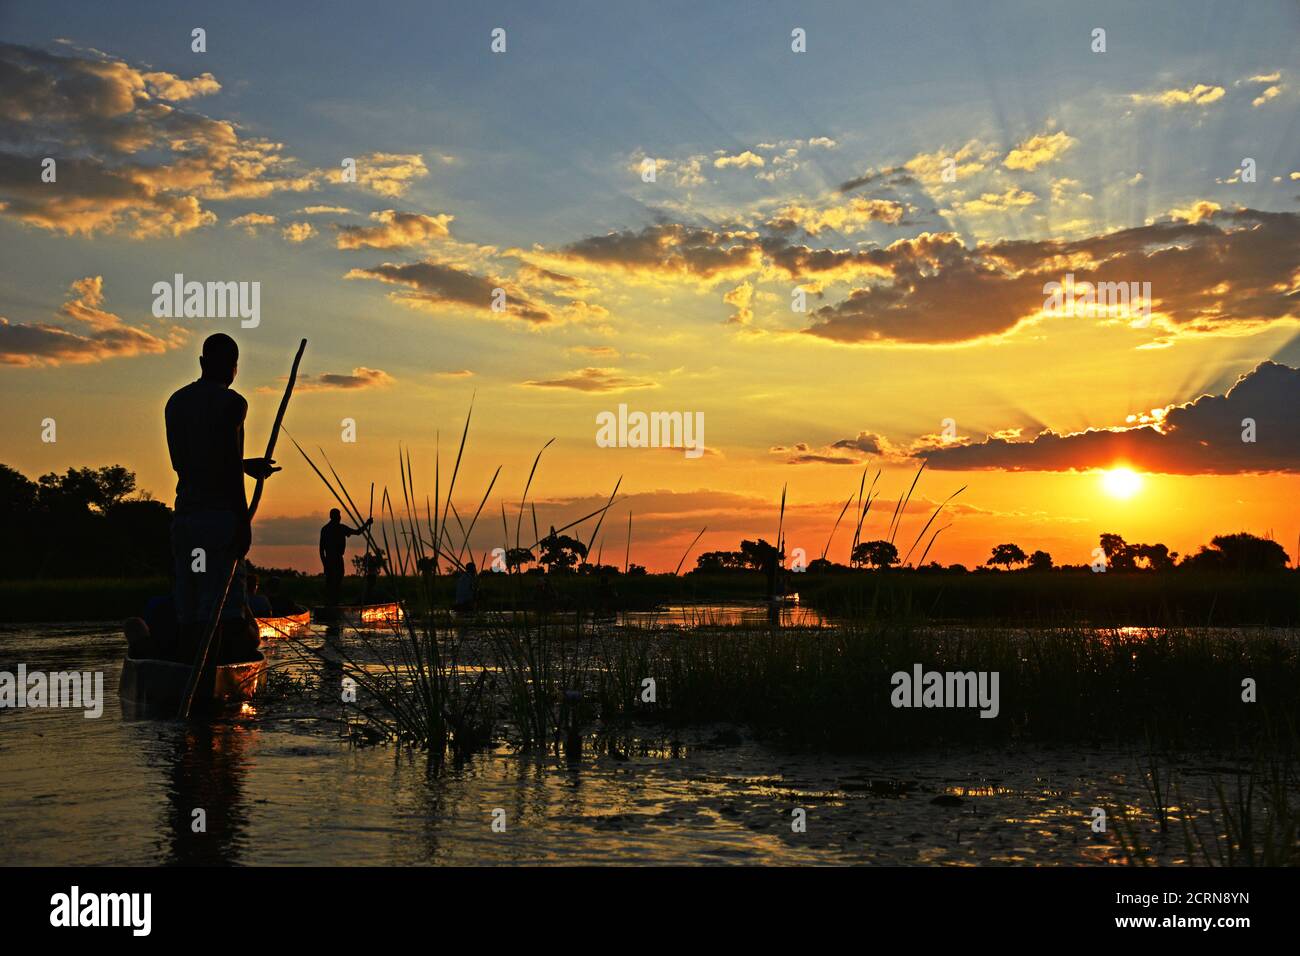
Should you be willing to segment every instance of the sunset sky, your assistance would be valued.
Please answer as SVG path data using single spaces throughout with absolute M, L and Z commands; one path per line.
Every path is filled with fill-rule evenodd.
M 352 489 L 398 484 L 398 443 L 411 450 L 417 484 L 432 494 L 434 446 L 440 431 L 446 475 L 472 397 L 475 411 L 456 503 L 470 512 L 500 465 L 479 550 L 500 544 L 500 501 L 516 507 L 536 451 L 553 436 L 532 488 L 542 524 L 560 524 L 601 504 L 622 476 L 620 499 L 603 528 L 604 561 L 622 563 L 629 508 L 634 513 L 632 561 L 670 571 L 701 526 L 709 527 L 693 554 L 775 534 L 781 487 L 788 484 L 787 543 L 815 558 L 865 467 L 884 469 L 865 537 L 879 537 L 922 459 L 928 461 L 898 538 L 904 552 L 936 504 L 964 485 L 928 558 L 977 565 L 999 541 L 1051 552 L 1058 563 L 1087 563 L 1102 531 L 1188 553 L 1218 532 L 1271 533 L 1295 558 L 1300 461 L 1300 124 L 1300 7 L 1282 3 L 562 3 L 222 4 L 212 11 L 175 4 L 8 3 L 0 11 L 0 382 L 0 460 L 30 475 L 121 462 L 160 500 L 174 493 L 161 420 L 167 395 L 196 376 L 199 343 L 214 330 L 232 333 L 242 350 L 237 388 L 251 401 L 246 454 L 260 454 L 298 338 L 311 341 L 286 426 L 309 449 L 322 448 Z M 254 530 L 254 561 L 311 567 L 329 495 L 286 440 Z M 596 446 L 596 416 L 623 403 L 633 410 L 704 413 L 706 453 Z M 186 280 L 261 282 L 261 325 L 244 330 L 236 319 L 153 317 L 153 283 Z M 1075 280 L 1151 283 L 1150 322 L 1114 314 L 1044 315 L 1044 284 Z M 829 557 L 844 561 L 852 528 L 841 526 Z M 42 419 L 57 420 L 57 443 L 41 442 Z M 341 441 L 341 419 L 356 420 L 357 442 Z M 357 182 L 340 181 L 343 159 L 356 159 Z M 57 181 L 41 181 L 43 158 L 56 159 Z M 206 53 L 191 51 L 193 28 L 206 30 Z M 793 29 L 806 30 L 806 53 L 791 51 Z M 1137 472 L 1138 483 L 1106 478 L 1116 467 Z M 496 27 L 506 30 L 505 53 L 490 50 Z

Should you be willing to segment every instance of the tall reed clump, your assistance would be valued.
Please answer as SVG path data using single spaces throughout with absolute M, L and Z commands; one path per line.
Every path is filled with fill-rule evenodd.
M 1180 850 L 1183 858 L 1194 865 L 1229 867 L 1244 866 L 1278 867 L 1300 865 L 1300 773 L 1296 772 L 1297 742 L 1294 723 L 1280 729 L 1267 720 L 1252 742 L 1247 764 L 1225 781 L 1223 772 L 1214 775 L 1207 807 L 1195 808 L 1171 768 L 1160 769 L 1160 759 L 1150 745 L 1144 782 L 1151 805 L 1150 816 L 1157 827 L 1144 826 L 1140 808 L 1116 815 L 1116 829 L 1126 860 L 1133 865 L 1155 865 Z M 1170 817 L 1178 825 L 1175 833 L 1170 834 Z M 1171 787 L 1175 806 L 1168 806 Z
M 1269 635 L 1186 633 L 1161 634 L 1074 628 L 1027 631 L 987 629 L 928 629 L 894 621 L 859 619 L 820 629 L 717 629 L 706 634 L 666 633 L 656 638 L 646 674 L 658 678 L 659 715 L 676 723 L 738 721 L 802 747 L 856 750 L 927 746 L 943 742 L 992 743 L 1018 741 L 1095 743 L 1132 740 L 1147 729 L 1172 746 L 1233 743 L 1257 733 L 1261 713 L 1240 699 L 1242 677 L 1258 674 L 1276 712 L 1300 720 L 1300 657 L 1294 644 Z M 911 673 L 917 664 L 925 671 L 998 673 L 998 715 L 982 720 L 973 707 L 895 708 L 891 701 L 894 673 Z
M 363 527 L 367 551 L 375 553 L 382 566 L 382 598 L 401 604 L 403 617 L 379 632 L 356 629 L 360 654 L 342 640 L 330 640 L 319 657 L 321 667 L 337 669 L 341 680 L 355 681 L 354 712 L 378 735 L 424 747 L 439 761 L 448 751 L 461 756 L 483 745 L 491 737 L 492 709 L 486 687 L 490 674 L 483 665 L 465 661 L 459 635 L 433 614 L 435 580 L 445 565 L 460 571 L 469 559 L 469 537 L 501 470 L 495 472 L 467 526 L 452 503 L 473 410 L 466 419 L 445 497 L 441 497 L 441 455 L 436 453 L 434 502 L 426 496 L 422 522 L 409 451 L 399 451 L 402 502 L 399 508 L 384 488 L 377 523 L 368 528 L 346 486 L 321 449 L 320 453 L 332 482 L 294 439 L 294 444 L 355 526 Z
M 410 453 L 399 450 L 400 505 L 383 489 L 377 524 L 368 528 L 347 488 L 321 449 L 327 476 L 295 440 L 294 444 L 355 526 L 364 527 L 367 550 L 379 557 L 384 598 L 402 605 L 402 619 L 379 631 L 356 629 L 354 652 L 344 640 L 331 641 L 317 657 L 320 668 L 332 668 L 357 685 L 353 712 L 379 736 L 419 745 L 440 758 L 448 751 L 462 757 L 492 741 L 499 710 L 510 721 L 522 747 L 535 747 L 563 732 L 572 735 L 588 716 L 585 703 L 593 670 L 587 643 L 571 641 L 572 634 L 543 615 L 515 612 L 481 615 L 473 648 L 467 646 L 466 631 L 436 609 L 439 580 L 444 571 L 463 572 L 474 557 L 470 541 L 502 469 L 498 466 L 472 514 L 462 517 L 453 501 L 472 417 L 472 406 L 464 425 L 446 492 L 442 492 L 441 453 L 435 453 L 433 499 L 426 497 L 421 517 Z M 533 513 L 534 541 L 526 545 L 520 529 L 532 482 L 547 442 L 534 460 L 520 503 L 513 550 L 502 504 L 505 550 L 533 552 L 542 542 Z M 557 535 L 595 517 L 592 541 L 617 495 L 620 479 L 606 505 L 550 533 Z M 522 575 L 510 567 L 515 599 L 522 597 Z

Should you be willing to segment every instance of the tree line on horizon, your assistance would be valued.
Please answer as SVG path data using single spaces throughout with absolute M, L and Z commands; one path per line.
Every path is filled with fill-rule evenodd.
M 1175 570 L 1263 572 L 1285 570 L 1289 565 L 1288 553 L 1275 541 L 1244 532 L 1214 536 L 1196 552 L 1182 557 L 1163 544 L 1128 543 L 1117 533 L 1100 534 L 1099 549 L 1104 556 L 1104 569 L 1110 572 L 1165 572 Z M 787 557 L 765 539 L 743 540 L 738 551 L 717 550 L 700 554 L 692 573 L 709 573 L 763 569 L 773 555 L 782 561 Z M 896 545 L 884 539 L 859 542 L 852 549 L 848 566 L 819 557 L 806 565 L 806 572 L 844 572 L 865 569 L 880 571 L 898 569 L 899 557 Z M 1028 554 L 1014 542 L 995 545 L 988 559 L 974 570 L 1000 568 L 1009 571 L 1015 568 L 1028 572 L 1102 570 L 1093 564 L 1056 565 L 1051 554 L 1040 549 Z M 945 565 L 933 561 L 912 570 L 965 573 L 973 570 L 960 563 Z
M 62 474 L 51 472 L 32 480 L 10 466 L 0 464 L 0 520 L 7 532 L 10 546 L 0 550 L 0 575 L 9 578 L 119 576 L 165 576 L 171 573 L 170 541 L 171 507 L 137 490 L 135 473 L 121 465 L 69 468 Z M 1286 550 L 1274 540 L 1240 532 L 1216 536 L 1194 554 L 1180 556 L 1163 544 L 1128 543 L 1118 533 L 1101 534 L 1099 544 L 1108 572 L 1165 572 L 1179 570 L 1266 572 L 1284 570 L 1290 565 Z M 587 546 L 578 539 L 552 533 L 533 549 L 511 548 L 504 554 L 508 568 L 520 573 L 532 563 L 532 571 L 619 574 L 618 566 L 587 563 Z M 772 560 L 783 564 L 787 555 L 766 540 L 742 540 L 737 551 L 715 550 L 698 555 L 692 574 L 765 569 Z M 892 541 L 874 540 L 854 544 L 848 566 L 817 557 L 805 569 L 812 573 L 899 569 L 899 554 Z M 1028 554 L 1013 542 L 994 546 L 988 559 L 975 570 L 1000 568 L 1028 572 L 1087 570 L 1091 565 L 1056 565 L 1049 553 L 1039 549 Z M 942 565 L 933 561 L 914 570 L 928 572 L 970 572 L 963 564 Z M 630 574 L 646 574 L 645 568 L 631 564 Z

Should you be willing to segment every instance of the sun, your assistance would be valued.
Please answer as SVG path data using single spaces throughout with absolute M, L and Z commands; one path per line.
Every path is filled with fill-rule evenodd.
M 1142 476 L 1131 469 L 1121 467 L 1111 469 L 1102 473 L 1102 485 L 1107 494 L 1114 498 L 1121 499 L 1130 499 L 1141 489 L 1143 482 Z

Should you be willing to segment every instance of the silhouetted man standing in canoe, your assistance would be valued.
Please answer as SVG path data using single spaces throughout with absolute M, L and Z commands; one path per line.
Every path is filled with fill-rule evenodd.
M 237 373 L 238 347 L 232 338 L 219 332 L 205 339 L 200 359 L 201 377 L 172 394 L 165 407 L 166 431 L 171 463 L 178 477 L 171 537 L 175 576 L 175 601 L 180 628 L 175 658 L 190 663 L 223 591 L 233 561 L 236 570 L 220 615 L 221 658 L 238 660 L 256 650 L 256 630 L 250 636 L 244 621 L 244 558 L 252 542 L 244 477 L 264 479 L 279 470 L 271 459 L 243 459 L 244 423 L 248 407 L 245 399 L 230 387 Z
M 326 586 L 326 602 L 329 607 L 337 606 L 344 572 L 344 556 L 347 537 L 362 534 L 371 524 L 373 519 L 367 519 L 361 529 L 355 529 L 341 523 L 341 510 L 331 508 L 329 521 L 320 531 L 319 552 L 324 571 Z

